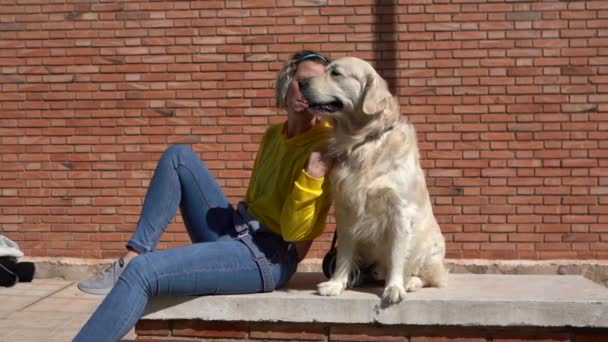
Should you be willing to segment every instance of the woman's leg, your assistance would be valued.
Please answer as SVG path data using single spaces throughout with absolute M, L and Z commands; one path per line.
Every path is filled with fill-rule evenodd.
M 190 147 L 183 145 L 176 145 L 167 149 L 159 161 L 149 186 L 140 218 L 135 232 L 127 245 L 131 250 L 140 253 L 147 253 L 153 251 L 159 242 L 169 223 L 174 217 L 179 206 L 181 209 L 187 230 L 193 242 L 202 242 L 215 241 L 221 236 L 230 234 L 234 232 L 233 218 L 234 209 L 212 175 L 196 153 Z M 130 251 L 125 258 L 121 258 L 113 263 L 101 273 L 77 284 L 82 291 L 92 294 L 107 294 L 114 285 L 130 260 L 136 254 Z
M 217 240 L 220 236 L 231 233 L 233 228 L 233 217 L 234 209 L 215 179 L 206 166 L 195 152 L 189 147 L 185 145 L 176 145 L 167 149 L 159 161 L 153 177 L 149 186 L 140 218 L 135 232 L 127 246 L 141 253 L 145 253 L 153 251 L 160 240 L 168 225 L 175 215 L 178 207 L 180 208 L 189 234 L 193 242 L 207 242 Z
M 76 337 L 74 341 L 117 341 L 131 329 L 142 315 L 150 297 L 161 295 L 196 295 L 249 293 L 260 292 L 263 286 L 259 268 L 245 245 L 237 240 L 227 239 L 214 242 L 200 243 L 174 249 L 141 255 L 133 259 L 112 290 Z M 297 255 L 293 249 L 280 255 L 281 259 L 271 265 L 275 287 L 282 287 L 297 268 Z M 263 247 L 267 252 L 285 250 L 283 241 L 266 240 Z

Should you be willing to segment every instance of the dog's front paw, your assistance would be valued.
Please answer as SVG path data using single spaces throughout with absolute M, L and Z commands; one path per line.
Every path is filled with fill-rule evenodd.
M 324 282 L 317 285 L 317 292 L 322 296 L 336 296 L 340 294 L 344 291 L 346 285 L 341 282 L 337 281 L 333 281 L 329 280 L 331 281 Z
M 405 299 L 406 293 L 405 288 L 404 290 L 403 286 L 397 285 L 393 285 L 391 286 L 387 286 L 384 290 L 384 291 L 382 295 L 382 300 L 387 303 L 391 304 L 398 303 L 402 300 Z
M 424 286 L 422 279 L 416 276 L 412 276 L 406 281 L 405 288 L 407 292 L 412 292 L 416 291 Z

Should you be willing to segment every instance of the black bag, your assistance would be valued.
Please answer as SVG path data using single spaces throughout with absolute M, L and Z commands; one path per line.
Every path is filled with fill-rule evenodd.
M 349 279 L 347 285 L 350 288 L 359 286 L 365 284 L 376 283 L 380 282 L 373 277 L 372 272 L 374 265 L 369 265 L 360 269 L 358 268 L 354 269 L 349 276 Z M 322 266 L 322 270 L 325 276 L 329 279 L 333 274 L 336 268 L 337 250 L 336 244 L 337 240 L 337 232 L 335 232 L 330 249 L 323 259 Z
M 7 287 L 11 287 L 15 285 L 19 282 L 31 282 L 34 276 L 35 270 L 35 264 L 31 262 L 17 262 L 17 258 L 5 256 L 0 258 L 0 286 Z
M 17 266 L 16 258 L 10 257 L 0 257 L 0 286 L 7 287 L 11 287 L 18 283 L 19 279 L 17 273 L 17 269 L 16 264 Z

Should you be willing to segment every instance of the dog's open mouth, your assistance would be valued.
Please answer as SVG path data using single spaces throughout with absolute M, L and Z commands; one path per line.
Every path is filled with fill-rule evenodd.
M 309 106 L 309 110 L 316 113 L 333 113 L 338 111 L 342 109 L 343 107 L 343 103 L 339 100 L 335 100 L 330 102 L 322 103 L 310 103 Z

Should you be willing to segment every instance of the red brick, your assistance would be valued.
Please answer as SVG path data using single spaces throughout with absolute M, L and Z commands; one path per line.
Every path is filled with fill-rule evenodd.
M 142 335 L 143 336 L 147 335 L 158 336 L 170 336 L 170 326 L 169 321 L 159 321 L 141 320 L 136 324 L 135 331 L 138 336 Z
M 404 335 L 406 331 L 397 327 L 374 327 L 365 325 L 363 326 L 350 326 L 346 325 L 344 326 L 334 326 L 330 328 L 329 340 L 334 341 L 367 341 L 390 342 L 403 342 L 407 341 L 407 337 Z
M 249 338 L 254 339 L 267 340 L 286 340 L 319 341 L 326 341 L 329 328 L 325 326 L 317 324 L 298 324 L 270 323 L 262 323 L 258 324 L 252 324 L 250 328 Z
M 548 342 L 557 341 L 570 341 L 570 336 L 566 333 L 559 333 L 539 332 L 531 331 L 529 332 L 523 332 L 519 333 L 515 332 L 503 332 L 497 333 L 492 337 L 492 341 L 503 342 L 528 341 Z
M 596 73 L 593 68 L 589 67 L 561 67 L 561 74 L 564 75 L 572 76 L 577 75 L 595 75 Z
M 188 321 L 178 321 L 172 322 L 172 335 L 175 336 L 197 337 L 216 338 L 222 338 L 243 339 L 248 336 L 248 324 L 244 322 L 212 322 L 193 320 Z
M 410 340 L 412 342 L 484 342 L 488 341 L 485 338 L 481 337 L 472 338 L 468 337 L 447 337 L 427 336 L 412 336 Z
M 573 341 L 576 342 L 600 342 L 606 339 L 606 333 L 601 334 L 603 333 L 598 332 L 597 334 L 591 333 L 583 333 L 579 334 L 577 333 L 574 337 Z
M 196 341 L 193 339 L 174 338 L 146 337 L 140 337 L 138 336 L 136 340 L 138 342 L 175 342 L 192 341 Z

